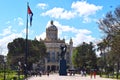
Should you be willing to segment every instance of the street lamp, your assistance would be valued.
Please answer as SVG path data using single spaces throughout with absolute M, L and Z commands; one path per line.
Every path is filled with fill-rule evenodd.
M 6 63 L 7 59 L 6 61 L 6 56 L 4 56 L 4 80 L 6 80 Z
M 21 62 L 19 60 L 18 65 L 18 80 L 20 80 L 20 74 Z

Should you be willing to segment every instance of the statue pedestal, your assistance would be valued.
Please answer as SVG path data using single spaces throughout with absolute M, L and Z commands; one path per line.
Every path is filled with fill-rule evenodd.
M 61 59 L 60 61 L 59 68 L 59 75 L 62 76 L 66 76 L 67 74 L 67 70 L 66 72 L 67 67 L 66 64 L 66 60 L 65 59 Z

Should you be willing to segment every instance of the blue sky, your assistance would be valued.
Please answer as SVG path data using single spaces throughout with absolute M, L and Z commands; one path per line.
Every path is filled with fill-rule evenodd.
M 99 19 L 104 17 L 107 12 L 112 11 L 119 5 L 119 0 L 0 0 L 0 54 L 6 55 L 8 51 L 7 49 L 7 45 L 8 43 L 13 41 L 13 39 L 20 37 L 25 38 L 26 21 L 27 9 L 27 2 L 29 2 L 29 5 L 33 13 L 33 18 L 32 27 L 29 26 L 29 34 L 28 38 L 33 40 L 36 37 L 39 41 L 40 37 L 43 39 L 45 38 L 45 32 L 46 28 L 50 23 L 51 19 L 52 20 L 54 21 L 54 25 L 56 25 L 58 29 L 59 30 L 58 35 L 60 39 L 66 39 L 66 43 L 68 43 L 71 37 L 73 40 L 74 46 L 76 46 L 84 41 L 86 42 L 90 42 L 91 41 L 95 43 L 97 43 L 101 39 L 103 35 L 99 29 L 98 26 L 98 24 L 96 23 Z

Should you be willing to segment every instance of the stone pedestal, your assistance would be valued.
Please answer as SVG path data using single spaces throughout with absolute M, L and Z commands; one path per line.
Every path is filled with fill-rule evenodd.
M 66 61 L 67 60 L 64 59 L 60 60 L 59 69 L 59 75 L 62 76 L 66 76 L 67 74 L 67 68 Z

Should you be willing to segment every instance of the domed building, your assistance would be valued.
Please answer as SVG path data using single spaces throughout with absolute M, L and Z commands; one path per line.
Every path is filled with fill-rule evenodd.
M 59 69 L 59 63 L 61 50 L 60 49 L 60 45 L 66 45 L 67 46 L 67 50 L 65 56 L 66 61 L 67 63 L 67 67 L 70 68 L 72 67 L 71 56 L 72 56 L 73 48 L 73 44 L 72 39 L 70 39 L 69 44 L 65 43 L 65 39 L 62 39 L 62 40 L 58 38 L 58 29 L 53 23 L 53 21 L 51 21 L 50 24 L 51 25 L 46 28 L 46 38 L 44 40 L 40 39 L 41 40 L 44 42 L 47 48 L 48 57 L 45 59 L 45 70 L 58 71 Z

